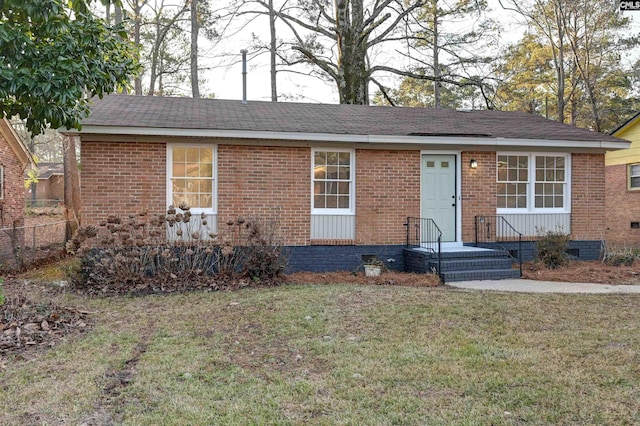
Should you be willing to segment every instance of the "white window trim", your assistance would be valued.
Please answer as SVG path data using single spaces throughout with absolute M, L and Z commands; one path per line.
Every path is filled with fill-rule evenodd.
M 5 189 L 4 180 L 4 166 L 1 166 L 0 164 L 0 200 L 4 199 L 4 193 Z
M 212 208 L 195 208 L 193 207 L 189 210 L 194 214 L 199 214 L 204 213 L 208 215 L 213 215 L 217 214 L 217 197 L 218 191 L 217 187 L 218 183 L 218 154 L 217 145 L 214 144 L 198 143 L 185 144 L 181 143 L 167 143 L 166 164 L 167 164 L 166 171 L 166 203 L 167 209 L 173 202 L 173 198 L 171 181 L 173 164 L 173 148 L 177 147 L 184 148 L 213 148 L 213 174 L 212 197 Z
M 636 191 L 640 190 L 640 186 L 632 186 L 631 181 L 632 177 L 640 177 L 640 175 L 634 176 L 636 175 L 632 175 L 632 170 L 633 166 L 640 166 L 640 163 L 631 163 L 633 164 L 628 164 L 627 169 L 627 187 L 629 191 Z
M 572 157 L 570 153 L 556 152 L 529 152 L 507 151 L 496 152 L 495 162 L 497 166 L 498 156 L 502 155 L 513 156 L 528 156 L 528 162 L 527 200 L 527 208 L 497 208 L 497 214 L 516 214 L 571 213 L 571 189 L 572 185 L 571 166 L 571 159 Z M 561 156 L 565 158 L 565 183 L 564 208 L 535 208 L 535 157 L 539 156 L 552 156 L 559 157 Z M 495 182 L 498 183 L 498 171 L 496 166 L 496 171 Z
M 355 169 L 356 161 L 356 153 L 355 149 L 334 148 L 328 147 L 324 148 L 311 148 L 310 172 L 311 176 L 310 194 L 311 214 L 314 215 L 355 215 L 355 191 L 356 187 L 355 183 L 356 177 Z M 351 177 L 350 186 L 350 193 L 349 208 L 314 208 L 314 201 L 315 161 L 315 152 L 350 152 L 350 173 Z

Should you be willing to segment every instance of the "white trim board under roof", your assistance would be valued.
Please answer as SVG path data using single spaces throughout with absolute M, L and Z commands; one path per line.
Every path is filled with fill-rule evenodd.
M 629 148 L 629 141 L 602 141 L 585 143 L 585 141 L 532 139 L 517 139 L 482 137 L 407 136 L 371 135 L 339 135 L 327 133 L 305 133 L 226 130 L 196 129 L 166 128 L 118 127 L 87 125 L 79 133 L 83 135 L 111 135 L 144 136 L 186 137 L 209 138 L 254 139 L 293 141 L 379 144 L 392 145 L 465 146 L 492 147 L 498 148 L 505 147 L 521 147 L 526 148 L 537 147 L 570 149 L 575 148 L 587 151 L 594 150 L 598 151 Z M 66 131 L 63 133 L 78 133 L 73 131 Z

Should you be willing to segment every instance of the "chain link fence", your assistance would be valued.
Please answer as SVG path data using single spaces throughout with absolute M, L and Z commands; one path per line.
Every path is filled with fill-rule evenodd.
M 0 270 L 5 269 L 14 269 L 29 265 L 49 258 L 58 257 L 64 254 L 66 222 L 65 220 L 56 221 L 22 226 L 4 228 L 0 228 Z

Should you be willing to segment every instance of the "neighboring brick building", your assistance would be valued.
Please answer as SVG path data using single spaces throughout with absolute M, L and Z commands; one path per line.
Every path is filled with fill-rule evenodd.
M 606 153 L 606 202 L 606 242 L 617 245 L 628 245 L 640 247 L 640 113 L 638 113 L 615 130 L 612 134 L 617 137 L 631 141 L 630 148 Z
M 24 185 L 24 172 L 34 164 L 31 156 L 9 122 L 5 119 L 0 119 L 0 264 L 4 263 L 11 259 L 12 247 L 16 244 L 22 244 L 23 230 L 13 230 L 24 225 L 25 194 Z
M 83 165 L 81 184 L 84 224 L 96 223 L 109 214 L 128 214 L 140 211 L 163 212 L 169 204 L 187 201 L 196 213 L 204 212 L 214 227 L 240 215 L 277 218 L 291 252 L 292 269 L 351 269 L 363 253 L 374 253 L 395 260 L 393 267 L 403 267 L 403 249 L 408 239 L 407 217 L 432 217 L 442 231 L 442 239 L 450 248 L 477 242 L 476 216 L 487 216 L 486 226 L 497 214 L 510 222 L 529 240 L 548 229 L 569 233 L 591 256 L 598 251 L 605 233 L 604 150 L 625 148 L 629 144 L 617 138 L 580 129 L 524 113 L 492 111 L 466 111 L 333 105 L 248 102 L 176 98 L 109 96 L 96 102 L 80 133 Z M 493 238 L 502 231 L 492 229 Z
M 26 201 L 30 207 L 49 206 L 55 206 L 63 202 L 64 198 L 64 170 L 63 163 L 38 163 L 37 168 L 37 183 L 28 186 L 25 190 Z

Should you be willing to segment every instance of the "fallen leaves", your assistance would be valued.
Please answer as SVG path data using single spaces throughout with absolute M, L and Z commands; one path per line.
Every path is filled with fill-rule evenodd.
M 51 347 L 68 334 L 88 327 L 87 313 L 75 309 L 56 306 L 50 303 L 36 303 L 20 295 L 7 298 L 4 305 L 0 307 L 0 355 L 22 351 L 30 347 Z

